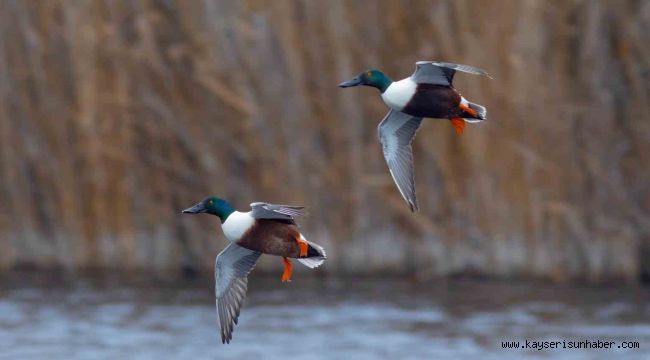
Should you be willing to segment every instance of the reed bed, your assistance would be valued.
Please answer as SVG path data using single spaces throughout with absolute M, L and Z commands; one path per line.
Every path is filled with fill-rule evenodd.
M 226 243 L 213 217 L 180 216 L 180 210 L 210 194 L 221 195 L 242 209 L 255 200 L 309 205 L 311 215 L 300 222 L 308 238 L 327 247 L 329 259 L 322 272 L 332 274 L 407 273 L 423 278 L 457 274 L 597 282 L 612 279 L 635 283 L 650 273 L 650 2 L 644 1 L 256 1 L 1 1 L 0 11 L 0 269 L 28 266 L 73 269 L 172 270 L 181 267 L 211 269 L 215 255 Z M 489 121 L 468 128 L 464 136 L 456 136 L 448 121 L 426 120 L 414 142 L 417 187 L 421 211 L 412 215 L 392 183 L 377 141 L 376 126 L 387 110 L 373 89 L 337 89 L 336 84 L 369 67 L 378 67 L 396 79 L 410 75 L 416 60 L 437 59 L 487 68 L 495 80 L 460 74 L 454 81 L 464 96 L 488 107 Z M 276 271 L 282 263 L 272 257 L 261 262 L 260 269 Z

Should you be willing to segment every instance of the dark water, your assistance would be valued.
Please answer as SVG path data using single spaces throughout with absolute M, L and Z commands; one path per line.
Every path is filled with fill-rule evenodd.
M 422 283 L 401 279 L 351 279 L 345 280 L 308 278 L 297 273 L 292 284 L 283 284 L 276 278 L 252 276 L 249 294 L 231 345 L 223 345 L 219 342 L 210 280 L 206 279 L 189 282 L 176 282 L 160 280 L 70 279 L 40 274 L 5 274 L 0 277 L 0 359 L 400 359 L 517 359 L 521 358 L 602 359 L 617 358 L 650 359 L 650 290 L 641 288 L 611 287 L 599 288 L 459 280 Z M 542 350 L 502 349 L 502 341 L 526 341 L 617 341 L 613 349 L 550 349 Z M 637 341 L 641 349 L 616 349 L 622 341 Z

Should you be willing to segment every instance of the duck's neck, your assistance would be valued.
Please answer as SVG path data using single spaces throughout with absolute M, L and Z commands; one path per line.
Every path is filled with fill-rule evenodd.
M 380 90 L 381 93 L 384 93 L 393 82 L 387 75 L 383 74 L 382 73 L 380 77 L 379 75 L 376 79 L 373 79 L 373 81 L 370 85 Z
M 216 210 L 214 214 L 215 215 L 219 217 L 222 224 L 226 221 L 226 219 L 236 210 L 227 204 L 226 204 L 219 206 Z

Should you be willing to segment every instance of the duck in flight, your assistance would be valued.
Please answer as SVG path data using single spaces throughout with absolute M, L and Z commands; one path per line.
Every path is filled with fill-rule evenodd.
M 488 73 L 481 69 L 466 65 L 429 61 L 418 61 L 414 72 L 410 77 L 394 82 L 384 73 L 375 69 L 366 70 L 351 80 L 343 82 L 338 86 L 344 88 L 362 85 L 374 87 L 380 90 L 382 99 L 391 108 L 378 127 L 379 137 L 389 170 L 400 192 L 412 211 L 416 211 L 418 207 L 415 192 L 413 161 L 411 142 L 424 117 L 449 119 L 458 134 L 462 134 L 466 123 L 476 123 L 486 119 L 487 112 L 485 107 L 468 101 L 452 85 L 453 77 L 457 71 L 490 77 Z
M 284 271 L 281 278 L 282 283 L 291 281 L 292 265 L 290 258 L 294 258 L 311 269 L 320 266 L 326 259 L 325 250 L 317 244 L 307 241 L 297 228 L 294 218 L 303 214 L 303 207 L 280 205 L 258 202 L 250 204 L 252 211 L 244 212 L 237 211 L 225 200 L 215 197 L 209 197 L 182 212 L 188 214 L 208 213 L 220 217 L 223 233 L 231 243 L 216 257 L 215 272 L 215 286 L 216 304 L 222 342 L 227 344 L 232 340 L 233 323 L 237 324 L 239 314 L 247 289 L 247 277 L 262 254 L 274 255 L 283 257 Z

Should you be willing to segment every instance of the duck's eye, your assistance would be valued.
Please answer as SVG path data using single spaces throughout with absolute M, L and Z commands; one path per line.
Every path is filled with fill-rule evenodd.
M 372 75 L 372 72 L 369 71 L 365 74 L 369 77 L 373 76 Z
M 209 203 L 211 206 L 213 204 L 213 200 L 210 200 Z

